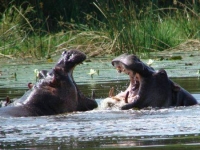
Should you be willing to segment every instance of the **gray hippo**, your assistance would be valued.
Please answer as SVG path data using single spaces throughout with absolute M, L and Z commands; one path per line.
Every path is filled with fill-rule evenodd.
M 171 80 L 169 78 L 165 70 L 163 69 L 156 71 L 151 67 L 148 66 L 142 62 L 139 58 L 134 55 L 123 54 L 112 60 L 112 64 L 119 72 L 123 72 L 129 75 L 130 80 L 130 84 L 128 88 L 124 91 L 113 97 L 111 95 L 111 99 L 118 99 L 123 100 L 125 104 L 120 109 L 124 110 L 132 108 L 136 108 L 141 109 L 147 107 L 154 107 L 163 108 L 174 106 L 189 106 L 197 104 L 197 100 L 187 91 L 183 88 L 175 83 Z
M 53 115 L 76 111 L 85 111 L 94 109 L 98 106 L 96 101 L 85 97 L 78 88 L 73 78 L 73 71 L 75 66 L 83 62 L 86 58 L 85 54 L 77 50 L 69 50 L 62 53 L 61 57 L 55 66 L 52 70 L 45 73 L 49 75 L 45 75 L 28 91 L 19 99 L 5 107 L 0 108 L 0 116 L 11 116 L 15 117 L 28 116 L 36 116 Z

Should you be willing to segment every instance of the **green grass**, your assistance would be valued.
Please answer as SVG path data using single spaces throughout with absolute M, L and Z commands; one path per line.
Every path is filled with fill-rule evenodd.
M 82 50 L 87 54 L 93 56 L 100 54 L 106 55 L 107 54 L 118 55 L 122 53 L 133 53 L 139 55 L 143 53 L 147 54 L 152 51 L 162 51 L 176 46 L 189 39 L 200 39 L 200 15 L 192 10 L 187 6 L 180 8 L 173 8 L 163 9 L 154 7 L 150 4 L 138 11 L 137 7 L 132 1 L 127 5 L 125 0 L 117 1 L 112 0 L 112 7 L 110 7 L 104 3 L 93 3 L 104 17 L 101 21 L 91 14 L 84 14 L 87 19 L 87 24 L 77 23 L 73 21 L 69 22 L 59 21 L 58 24 L 62 27 L 61 31 L 55 33 L 44 29 L 44 23 L 40 20 L 30 20 L 30 15 L 35 13 L 33 8 L 30 6 L 25 9 L 13 5 L 5 10 L 1 15 L 2 17 L 0 23 L 0 55 L 5 55 L 5 57 L 35 57 L 39 59 L 44 57 L 48 57 L 63 48 L 77 48 Z
M 171 13 L 167 13 L 162 9 L 156 9 L 152 10 L 152 6 L 146 7 L 138 13 L 132 9 L 135 8 L 135 4 L 130 2 L 127 8 L 123 0 L 118 3 L 114 4 L 115 8 L 111 11 L 102 5 L 98 3 L 95 4 L 102 14 L 104 15 L 108 22 L 108 27 L 107 27 L 109 34 L 110 32 L 110 37 L 116 41 L 116 49 L 113 51 L 117 54 L 124 53 L 124 52 L 131 53 L 148 53 L 152 51 L 161 51 L 169 48 L 174 47 L 183 42 L 191 38 L 199 39 L 199 34 L 200 28 L 198 24 L 200 23 L 198 14 L 194 15 L 190 10 L 182 9 L 174 9 L 168 8 Z
M 64 30 L 56 33 L 51 33 L 39 28 L 40 29 L 36 29 L 31 25 L 31 21 L 25 16 L 28 12 L 32 11 L 30 7 L 29 10 L 23 10 L 21 7 L 17 8 L 14 5 L 5 11 L 2 19 L 0 23 L 0 55 L 11 58 L 14 57 L 35 57 L 39 59 L 44 57 L 48 57 L 55 53 L 63 48 L 78 48 L 83 50 L 89 53 L 93 51 L 101 51 L 105 50 L 108 55 L 110 48 L 111 38 L 107 37 L 107 33 L 103 32 L 95 31 L 91 30 L 85 25 L 79 25 L 66 22 L 62 22 L 63 29 Z M 74 30 L 65 30 L 66 27 L 67 29 L 70 25 Z

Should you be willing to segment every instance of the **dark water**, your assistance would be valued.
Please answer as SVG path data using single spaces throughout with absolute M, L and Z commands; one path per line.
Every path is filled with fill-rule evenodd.
M 6 118 L 0 117 L 0 149 L 74 149 L 121 149 L 125 148 L 130 149 L 178 149 L 200 149 L 200 106 L 198 106 L 163 109 L 126 110 L 128 111 L 114 110 L 110 110 L 96 109 L 92 111 L 84 112 L 77 112 L 53 116 L 32 117 L 10 118 Z M 99 104 L 102 99 L 108 97 L 108 92 L 111 87 L 115 87 L 117 93 L 126 88 L 128 84 L 127 76 L 122 74 L 118 74 L 107 61 L 102 61 L 87 63 L 77 67 L 74 73 L 74 77 L 81 90 L 85 95 L 90 96 L 92 91 L 95 91 L 96 99 Z M 44 63 L 20 65 L 15 63 L 3 64 L 1 62 L 0 91 L 0 100 L 5 100 L 5 97 L 16 98 L 21 97 L 27 90 L 27 83 L 30 82 L 34 83 L 35 81 L 34 69 L 51 69 L 54 63 Z M 187 71 L 186 69 L 183 77 L 176 77 L 175 70 L 173 67 L 167 71 L 172 78 L 172 80 L 179 84 L 193 94 L 200 103 L 200 79 L 197 77 L 186 77 Z M 95 74 L 92 79 L 88 74 L 90 69 L 99 70 L 99 75 Z M 13 78 L 16 72 L 17 77 Z M 155 67 L 159 69 L 159 65 Z

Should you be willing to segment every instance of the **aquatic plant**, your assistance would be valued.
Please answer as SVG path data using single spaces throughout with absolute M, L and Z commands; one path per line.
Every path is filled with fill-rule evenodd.
M 88 73 L 91 77 L 93 80 L 93 76 L 96 74 L 99 75 L 99 70 L 90 69 L 90 72 Z
M 151 65 L 155 62 L 154 61 L 153 59 L 149 59 L 149 61 L 147 63 L 148 66 L 153 66 Z

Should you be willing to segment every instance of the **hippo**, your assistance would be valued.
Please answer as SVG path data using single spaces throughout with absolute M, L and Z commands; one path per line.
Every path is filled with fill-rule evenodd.
M 147 107 L 160 108 L 164 108 L 180 106 L 189 106 L 197 104 L 197 100 L 187 91 L 183 88 L 175 83 L 168 77 L 167 72 L 163 69 L 156 71 L 151 67 L 145 64 L 136 56 L 132 54 L 131 55 L 123 54 L 112 60 L 112 64 L 120 73 L 123 72 L 129 75 L 130 80 L 130 84 L 128 88 L 123 92 L 122 92 L 117 95 L 113 97 L 122 100 L 125 104 L 120 108 L 123 110 L 134 108 L 141 109 Z M 120 102 L 115 102 L 118 103 Z
M 32 88 L 26 92 L 22 97 L 5 107 L 0 108 L 0 116 L 11 116 L 15 117 L 40 116 L 55 115 L 69 112 L 78 111 L 86 111 L 91 110 L 97 107 L 97 102 L 93 99 L 88 98 L 84 96 L 78 88 L 73 78 L 73 71 L 76 65 L 80 64 L 86 59 L 86 55 L 80 51 L 75 49 L 71 49 L 73 50 L 64 51 L 61 56 L 61 57 L 56 64 L 53 69 L 48 72 L 44 71 L 45 73 L 35 85 L 30 87 Z

